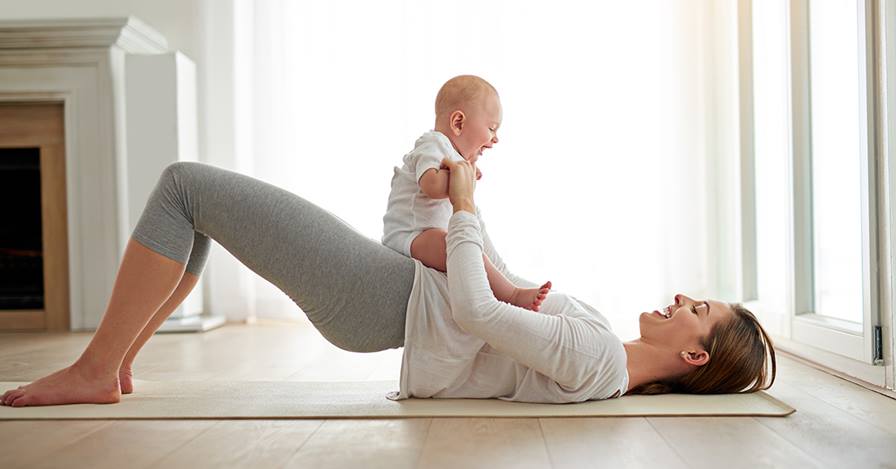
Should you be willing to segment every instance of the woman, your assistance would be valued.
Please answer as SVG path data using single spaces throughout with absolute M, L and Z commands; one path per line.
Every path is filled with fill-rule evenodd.
M 400 390 L 388 397 L 464 397 L 559 403 L 618 397 L 627 393 L 687 392 L 706 393 L 750 392 L 771 387 L 777 370 L 772 342 L 750 312 L 739 306 L 716 301 L 696 301 L 678 294 L 672 306 L 640 316 L 641 338 L 622 344 L 599 312 L 570 296 L 552 291 L 538 313 L 498 302 L 491 293 L 482 262 L 483 252 L 515 283 L 536 286 L 508 272 L 491 244 L 474 203 L 475 169 L 469 162 L 444 161 L 450 171 L 449 198 L 454 210 L 448 229 L 447 275 L 403 256 L 358 233 L 339 218 L 289 192 L 250 177 L 200 163 L 174 163 L 165 169 L 128 243 L 104 317 L 87 348 L 73 365 L 2 395 L 2 405 L 13 406 L 119 402 L 122 393 L 133 392 L 131 369 L 135 355 L 196 283 L 204 265 L 211 237 L 246 265 L 289 295 L 328 341 L 348 351 L 371 352 L 404 346 Z

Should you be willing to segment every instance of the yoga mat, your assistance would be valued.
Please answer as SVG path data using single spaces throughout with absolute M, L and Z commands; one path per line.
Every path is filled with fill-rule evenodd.
M 618 416 L 786 416 L 795 410 L 764 392 L 748 394 L 705 395 L 670 394 L 649 396 L 624 396 L 620 398 L 571 404 L 539 404 L 501 401 L 497 399 L 412 399 L 392 402 L 384 395 L 399 388 L 396 381 L 351 382 L 245 381 L 201 381 L 163 382 L 136 380 L 134 394 L 124 395 L 120 403 L 101 405 L 87 404 L 15 408 L 0 406 L 0 420 L 71 419 L 257 419 L 364 418 L 451 417 L 595 417 Z M 27 383 L 0 382 L 0 393 Z

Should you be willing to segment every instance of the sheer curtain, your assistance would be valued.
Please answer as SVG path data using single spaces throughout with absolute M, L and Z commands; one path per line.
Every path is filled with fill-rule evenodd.
M 392 171 L 420 134 L 433 127 L 433 101 L 440 84 L 459 73 L 486 77 L 499 91 L 505 113 L 498 144 L 479 160 L 483 176 L 477 190 L 477 201 L 499 252 L 513 271 L 535 282 L 552 280 L 555 288 L 594 305 L 610 318 L 620 336 L 637 335 L 637 314 L 669 303 L 675 291 L 701 296 L 714 293 L 713 223 L 706 145 L 707 109 L 704 37 L 700 2 L 659 0 L 640 2 L 595 2 L 438 1 L 257 0 L 238 18 L 249 31 L 242 46 L 249 69 L 239 69 L 247 101 L 239 118 L 253 150 L 252 175 L 292 191 L 338 215 L 371 238 L 379 241 Z M 258 316 L 301 317 L 300 311 L 287 297 L 259 277 L 255 290 Z

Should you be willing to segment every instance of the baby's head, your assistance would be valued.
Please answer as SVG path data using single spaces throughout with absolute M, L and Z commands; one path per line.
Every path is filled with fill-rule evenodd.
M 499 97 L 495 88 L 482 78 L 471 75 L 461 75 L 448 80 L 439 90 L 435 104 L 436 120 L 435 129 L 447 136 L 457 151 L 467 160 L 476 163 L 484 148 L 490 148 L 499 141 L 496 134 L 502 119 L 502 110 Z

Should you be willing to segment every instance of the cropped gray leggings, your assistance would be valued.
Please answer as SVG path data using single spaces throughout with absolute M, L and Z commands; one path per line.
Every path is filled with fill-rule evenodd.
M 342 349 L 358 352 L 372 352 L 403 346 L 406 310 L 413 282 L 415 268 L 412 260 L 363 235 L 334 215 L 292 193 L 251 177 L 202 163 L 178 162 L 168 166 L 161 176 L 132 235 L 134 239 L 157 253 L 186 265 L 186 271 L 200 275 L 207 258 L 211 237 L 245 265 L 283 291 L 297 304 L 326 339 Z

